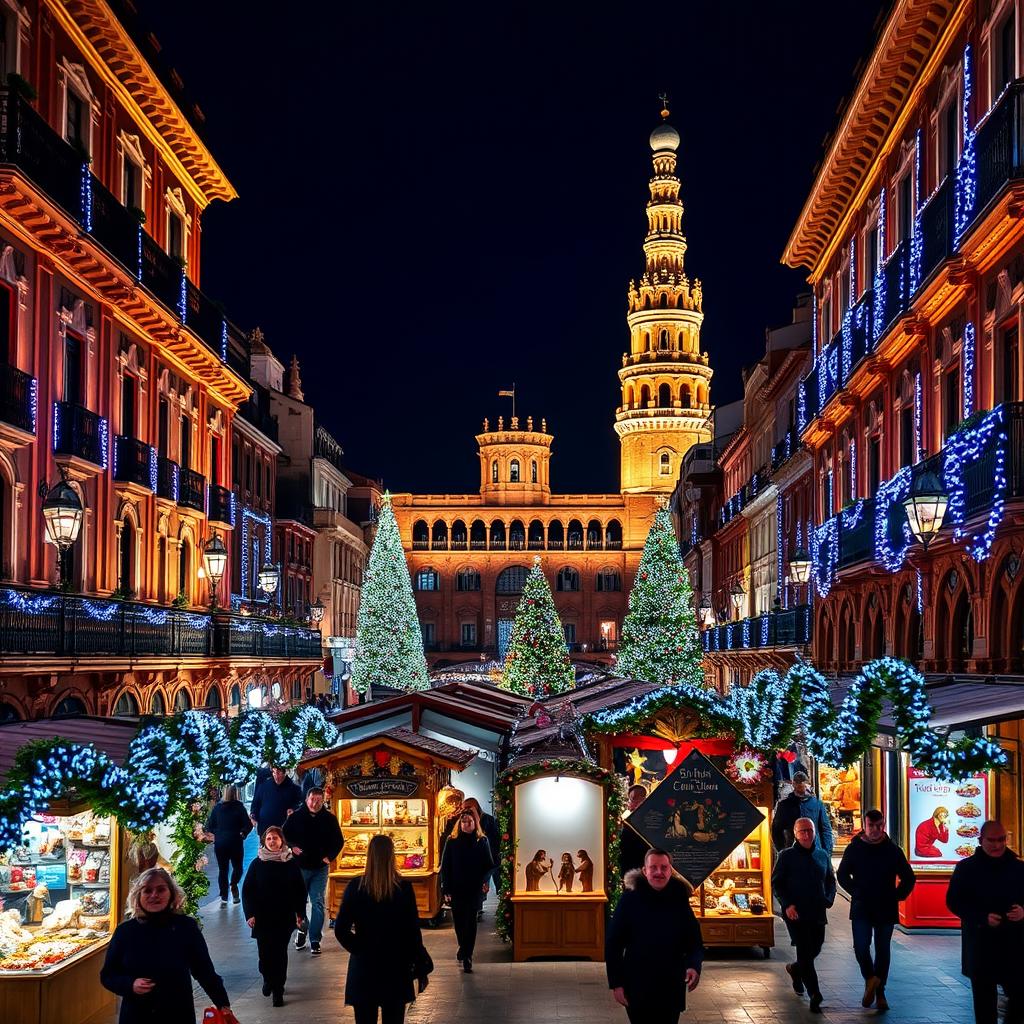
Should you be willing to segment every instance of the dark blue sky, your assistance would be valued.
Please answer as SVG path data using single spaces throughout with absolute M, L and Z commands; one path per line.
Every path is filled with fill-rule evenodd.
M 763 352 L 764 328 L 784 322 L 805 278 L 778 263 L 859 60 L 870 52 L 880 3 L 862 0 L 610 5 L 602 14 L 581 5 L 343 4 L 295 8 L 292 20 L 245 3 L 181 0 L 170 6 L 149 0 L 139 8 L 207 117 L 206 138 L 242 198 L 207 210 L 203 228 L 203 288 L 245 328 L 260 325 L 281 361 L 300 355 L 307 398 L 344 447 L 348 464 L 399 491 L 475 491 L 479 482 L 473 435 L 483 417 L 508 411 L 497 390 L 517 383 L 519 412 L 545 416 L 554 434 L 553 485 L 562 493 L 618 489 L 617 441 L 611 427 L 619 395 L 616 372 L 628 343 L 625 315 L 627 282 L 642 273 L 650 131 L 658 121 L 658 92 L 668 91 L 678 131 L 688 273 L 703 280 L 705 321 L 702 337 L 715 371 L 711 399 L 719 405 L 741 395 L 740 368 Z

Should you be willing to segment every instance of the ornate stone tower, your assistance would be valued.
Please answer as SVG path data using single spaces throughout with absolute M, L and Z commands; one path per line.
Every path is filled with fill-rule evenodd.
M 629 493 L 672 492 L 683 456 L 693 444 L 711 441 L 710 370 L 707 355 L 700 350 L 700 330 L 703 319 L 701 283 L 688 278 L 683 267 L 687 243 L 682 231 L 683 208 L 676 168 L 679 133 L 667 123 L 668 108 L 661 110 L 663 121 L 650 135 L 654 171 L 647 208 L 648 230 L 644 246 L 647 267 L 639 283 L 630 281 L 627 320 L 630 332 L 630 352 L 624 355 L 619 374 L 623 401 L 616 413 L 615 429 L 620 439 L 621 492 Z
M 525 418 L 525 430 L 521 428 L 520 418 L 512 415 L 507 430 L 504 417 L 499 417 L 496 431 L 491 428 L 488 420 L 483 420 L 483 431 L 475 437 L 479 446 L 481 481 L 480 492 L 485 505 L 523 505 L 546 504 L 550 503 L 550 466 L 552 435 L 547 432 L 546 420 L 541 420 L 541 430 L 535 430 L 533 416 Z

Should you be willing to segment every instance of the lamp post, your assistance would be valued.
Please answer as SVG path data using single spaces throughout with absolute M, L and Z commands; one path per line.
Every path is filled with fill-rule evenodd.
M 910 494 L 903 502 L 910 528 L 916 539 L 921 542 L 925 551 L 941 528 L 948 504 L 949 497 L 935 473 L 929 469 L 917 475 L 911 486 Z
M 48 492 L 45 480 L 40 487 L 40 495 L 45 494 L 42 510 L 48 540 L 58 549 L 57 564 L 57 585 L 60 590 L 63 585 L 63 565 L 66 552 L 76 541 L 80 531 L 84 515 L 82 503 L 77 493 L 70 485 L 62 470 L 62 478 Z
M 268 599 L 276 592 L 280 576 L 280 571 L 278 567 L 268 559 L 259 570 L 257 577 L 257 581 L 259 588 Z
M 213 534 L 203 547 L 203 560 L 205 568 L 205 574 L 209 581 L 210 602 L 211 608 L 216 607 L 217 599 L 217 590 L 225 571 L 228 555 L 227 550 L 223 542 L 217 534 Z
M 715 625 L 715 614 L 708 596 L 705 592 L 702 596 L 698 609 L 702 622 L 706 628 L 710 628 Z
M 806 548 L 800 546 L 792 556 L 789 563 L 789 571 L 790 577 L 795 586 L 808 586 L 813 566 L 811 557 Z M 799 593 L 795 597 L 799 602 Z
M 746 596 L 746 592 L 741 583 L 737 580 L 730 590 L 730 596 L 733 607 L 738 616 L 744 600 Z

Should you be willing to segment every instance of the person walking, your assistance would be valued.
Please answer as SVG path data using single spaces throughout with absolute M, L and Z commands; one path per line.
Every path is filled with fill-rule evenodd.
M 836 880 L 830 857 L 816 842 L 814 822 L 808 818 L 799 818 L 794 823 L 795 844 L 780 851 L 772 875 L 772 886 L 781 906 L 792 944 L 796 947 L 796 962 L 785 966 L 796 993 L 809 993 L 811 1013 L 820 1013 L 823 1000 L 814 962 L 824 942 L 828 908 L 832 907 L 836 893 Z
M 500 872 L 500 835 L 497 821 L 494 816 L 483 811 L 477 799 L 473 797 L 467 797 L 463 803 L 463 809 L 469 809 L 475 811 L 479 821 L 481 829 L 487 838 L 492 860 L 494 866 L 487 880 L 493 879 L 495 891 L 499 890 Z M 483 904 L 487 894 L 486 890 L 480 894 L 477 917 L 478 921 L 483 921 Z
M 980 845 L 971 856 L 956 865 L 948 887 L 946 901 L 948 909 L 961 919 L 962 973 L 970 979 L 976 1024 L 997 1024 L 998 985 L 1002 987 L 1007 1000 L 1004 1024 L 1020 1024 L 1024 1019 L 1024 979 L 1021 974 L 1024 963 L 1024 863 L 1007 846 L 1007 831 L 998 820 L 988 820 L 981 828 Z
M 778 801 L 773 812 L 771 830 L 772 841 L 777 853 L 794 844 L 794 825 L 798 818 L 810 818 L 815 829 L 817 843 L 831 857 L 835 845 L 828 809 L 812 792 L 806 772 L 798 771 L 793 775 L 793 788 L 791 793 Z
M 192 978 L 200 984 L 213 1004 L 217 1006 L 230 1024 L 237 1024 L 222 980 L 216 971 L 197 921 L 181 912 L 185 902 L 184 892 L 167 871 L 158 867 L 145 870 L 132 882 L 127 899 L 129 917 L 116 928 L 109 942 L 100 975 L 101 985 L 122 998 L 118 1024 L 183 1024 L 196 1021 Z
M 244 840 L 253 829 L 253 824 L 239 799 L 237 786 L 229 785 L 224 787 L 221 800 L 216 803 L 209 813 L 205 826 L 207 841 L 212 841 L 218 868 L 218 881 L 221 904 L 226 905 L 228 901 L 229 869 L 230 867 L 230 889 L 233 901 L 236 905 L 240 900 L 238 885 L 242 878 Z
M 487 891 L 487 879 L 493 869 L 490 847 L 474 812 L 466 808 L 461 814 L 453 832 L 445 845 L 440 868 L 441 891 L 446 902 L 450 902 L 453 921 L 458 944 L 456 959 L 461 962 L 465 973 L 471 973 L 477 929 L 477 912 L 479 893 Z
M 844 852 L 837 873 L 838 884 L 851 896 L 850 917 L 855 955 L 865 983 L 862 1005 L 884 1011 L 890 1009 L 885 992 L 891 960 L 891 939 L 899 914 L 898 904 L 909 896 L 915 885 L 915 875 L 903 851 L 885 832 L 885 817 L 880 810 L 871 809 L 864 814 L 864 830 L 854 836 Z M 874 958 L 870 951 L 874 941 Z
M 282 827 L 286 819 L 304 800 L 299 786 L 290 778 L 286 769 L 277 765 L 271 768 L 270 778 L 257 785 L 250 807 L 250 817 L 258 835 L 262 837 L 268 827 L 274 826 Z
M 647 797 L 647 791 L 643 785 L 635 784 L 629 788 L 627 795 L 627 808 L 621 827 L 619 839 L 620 851 L 619 864 L 620 872 L 623 878 L 632 870 L 641 870 L 644 864 L 646 851 L 650 848 L 648 843 L 627 821 L 628 816 L 638 808 Z
M 426 985 L 426 975 L 433 966 L 423 946 L 415 897 L 411 884 L 400 876 L 395 865 L 394 843 L 388 835 L 376 835 L 369 841 L 363 877 L 350 881 L 345 890 L 335 925 L 335 937 L 350 954 L 345 990 L 345 1003 L 353 1007 L 356 1024 L 376 1024 L 379 1009 L 381 1024 L 403 1024 L 407 1004 L 415 1000 L 413 980 L 418 979 L 421 993 Z
M 624 890 L 613 915 L 606 936 L 605 955 L 608 984 L 617 1003 L 625 1008 L 630 1024 L 676 1024 L 686 1004 L 686 994 L 695 990 L 699 983 L 704 951 L 700 928 L 690 905 L 690 889 L 682 879 L 673 875 L 670 855 L 660 848 L 649 848 L 642 868 L 631 870 L 624 879 Z
M 250 863 L 242 887 L 243 913 L 257 943 L 259 973 L 263 976 L 263 996 L 272 996 L 273 1006 L 284 1006 L 283 994 L 287 975 L 289 941 L 293 930 L 304 926 L 306 903 L 306 887 L 297 862 L 286 844 L 283 829 L 271 825 L 263 835 L 256 859 Z
M 307 793 L 304 804 L 288 817 L 283 827 L 284 836 L 298 862 L 311 904 L 308 932 L 301 928 L 296 937 L 295 949 L 299 950 L 305 947 L 308 933 L 311 955 L 320 955 L 325 913 L 325 896 L 331 861 L 342 851 L 345 842 L 336 816 L 324 806 L 324 790 L 318 786 L 312 786 Z

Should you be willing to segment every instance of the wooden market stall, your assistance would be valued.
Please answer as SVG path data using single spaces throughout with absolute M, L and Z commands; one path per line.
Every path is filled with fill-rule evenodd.
M 113 1009 L 115 996 L 99 984 L 99 973 L 111 932 L 122 919 L 130 878 L 126 836 L 112 817 L 97 816 L 86 802 L 71 797 L 36 809 L 23 831 L 21 846 L 0 852 L 0 893 L 4 908 L 0 916 L 0 1020 L 29 1024 L 75 1024 L 106 1008 Z M 84 718 L 71 720 L 12 723 L 0 727 L 0 773 L 7 773 L 19 748 L 29 741 L 63 736 L 74 741 L 91 742 L 120 762 L 139 723 Z
M 309 755 L 300 762 L 300 768 L 320 767 L 324 772 L 329 807 L 338 818 L 344 838 L 344 848 L 331 866 L 327 898 L 329 918 L 335 919 L 347 882 L 362 875 L 369 841 L 377 834 L 388 834 L 394 841 L 399 872 L 412 883 L 421 919 L 434 919 L 441 910 L 439 878 L 442 833 L 451 811 L 439 805 L 438 793 L 450 784 L 452 770 L 461 771 L 475 758 L 476 752 L 437 741 L 403 728 L 395 728 Z

